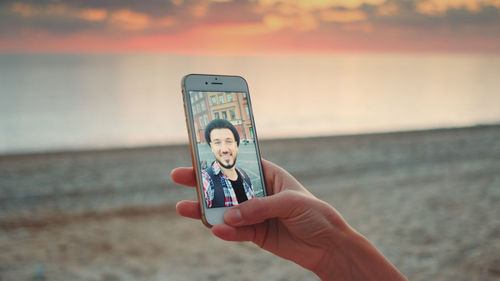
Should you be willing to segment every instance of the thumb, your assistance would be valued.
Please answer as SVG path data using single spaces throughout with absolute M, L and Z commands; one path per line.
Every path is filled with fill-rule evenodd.
M 224 220 L 226 224 L 233 226 L 240 226 L 251 225 L 263 222 L 267 219 L 276 218 L 284 218 L 291 217 L 295 214 L 302 212 L 303 206 L 303 200 L 307 200 L 308 196 L 296 191 L 289 190 L 273 195 L 260 198 L 254 198 L 227 210 L 224 215 Z

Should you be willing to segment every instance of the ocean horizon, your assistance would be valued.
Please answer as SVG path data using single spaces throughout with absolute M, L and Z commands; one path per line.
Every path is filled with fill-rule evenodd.
M 239 75 L 247 79 L 254 108 L 257 132 L 260 139 L 289 138 L 374 133 L 474 126 L 484 124 L 497 124 L 500 120 L 500 83 L 497 78 L 500 68 L 500 55 L 341 55 L 293 56 L 213 57 L 151 54 L 0 54 L 0 155 L 7 154 L 152 146 L 188 143 L 180 87 L 181 78 L 188 73 L 209 73 Z
M 259 138 L 259 142 L 270 142 L 283 141 L 328 139 L 334 138 L 353 137 L 365 137 L 385 135 L 401 135 L 419 133 L 425 133 L 442 132 L 458 130 L 464 130 L 475 129 L 500 127 L 500 122 L 494 123 L 480 123 L 469 126 L 457 126 L 413 129 L 390 131 L 370 131 L 355 133 L 323 134 L 316 135 L 298 136 L 267 137 Z M 74 147 L 69 146 L 45 149 L 28 150 L 20 151 L 12 151 L 0 153 L 0 157 L 18 156 L 27 155 L 44 155 L 72 153 L 83 153 L 104 151 L 136 150 L 153 149 L 171 147 L 182 147 L 190 145 L 186 134 L 186 138 L 185 140 L 153 144 L 135 145 L 131 145 L 127 146 L 123 145 L 98 146 Z

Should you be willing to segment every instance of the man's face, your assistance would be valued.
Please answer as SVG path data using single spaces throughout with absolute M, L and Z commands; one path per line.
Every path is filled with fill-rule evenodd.
M 210 145 L 216 159 L 219 164 L 223 167 L 227 169 L 231 169 L 235 165 L 238 149 L 237 143 L 231 130 L 224 128 L 219 129 L 213 129 L 210 133 L 211 142 Z

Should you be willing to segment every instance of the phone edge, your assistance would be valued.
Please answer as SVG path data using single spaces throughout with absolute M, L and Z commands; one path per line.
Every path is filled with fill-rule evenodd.
M 210 228 L 213 226 L 207 220 L 205 213 L 205 208 L 200 204 L 204 204 L 203 193 L 202 195 L 199 170 L 201 170 L 196 160 L 197 159 L 192 136 L 193 132 L 192 131 L 190 119 L 191 117 L 188 113 L 189 111 L 188 106 L 187 95 L 186 91 L 185 82 L 188 77 L 194 74 L 189 74 L 184 76 L 181 82 L 182 95 L 183 99 L 184 108 L 185 116 L 186 126 L 188 130 L 188 135 L 190 150 L 192 164 L 196 179 L 196 189 L 198 201 L 198 205 L 200 206 L 201 220 L 206 227 Z

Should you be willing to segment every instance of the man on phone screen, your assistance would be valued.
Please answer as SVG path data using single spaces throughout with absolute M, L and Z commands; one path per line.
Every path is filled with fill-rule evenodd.
M 209 167 L 202 171 L 204 197 L 208 208 L 219 207 L 228 207 L 233 206 L 255 197 L 254 190 L 249 177 L 244 170 L 235 166 L 240 140 L 237 129 L 228 121 L 223 119 L 214 119 L 205 127 L 205 138 L 215 157 L 215 161 Z

